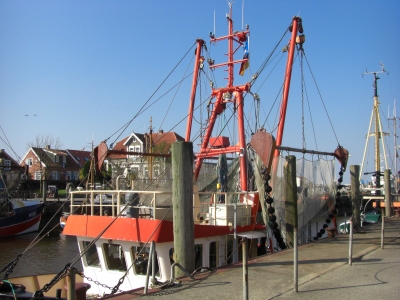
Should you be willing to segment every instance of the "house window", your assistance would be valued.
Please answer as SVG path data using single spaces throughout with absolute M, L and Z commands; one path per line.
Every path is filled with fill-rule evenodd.
M 75 156 L 75 159 L 78 161 L 80 161 L 80 158 L 77 156 Z
M 66 156 L 63 156 L 63 162 L 65 165 L 66 161 Z
M 56 155 L 55 158 L 55 162 L 58 163 L 59 161 L 59 156 Z
M 28 158 L 25 163 L 27 164 L 25 165 L 32 166 L 33 164 L 33 159 L 32 158 Z
M 84 160 L 87 161 L 90 159 L 88 157 L 84 157 Z
M 129 151 L 131 152 L 135 151 L 135 147 L 133 146 L 129 146 Z
M 51 175 L 52 180 L 59 180 L 59 172 L 57 171 L 53 171 L 52 170 Z
M 5 159 L 4 162 L 4 166 L 3 170 L 10 170 L 11 164 L 11 160 L 9 160 Z
M 35 171 L 34 175 L 34 179 L 37 180 L 41 180 L 41 172 L 39 171 Z
M 136 146 L 135 147 L 135 152 L 140 152 L 141 150 L 141 149 L 140 145 Z
M 66 173 L 66 180 L 72 180 L 71 173 L 72 172 L 68 171 Z
M 72 180 L 78 180 L 79 178 L 79 172 L 78 171 L 74 171 L 73 173 L 73 177 Z

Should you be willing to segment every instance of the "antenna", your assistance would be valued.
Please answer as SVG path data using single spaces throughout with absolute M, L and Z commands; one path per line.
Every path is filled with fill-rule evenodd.
M 214 12 L 214 32 L 213 30 L 214 34 L 215 36 L 216 34 L 216 30 L 215 17 L 215 9 Z
M 242 0 L 242 31 L 244 27 L 244 0 Z

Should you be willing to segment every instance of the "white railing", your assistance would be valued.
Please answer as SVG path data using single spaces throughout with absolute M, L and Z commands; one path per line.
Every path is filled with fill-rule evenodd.
M 114 217 L 118 215 L 127 216 L 127 205 L 124 200 L 126 194 L 138 194 L 140 198 L 146 197 L 146 203 L 150 203 L 150 205 L 129 205 L 129 208 L 138 209 L 138 216 L 142 218 L 161 219 L 172 220 L 173 216 L 172 209 L 168 206 L 164 205 L 160 205 L 160 196 L 164 196 L 172 197 L 172 192 L 162 191 L 143 191 L 121 190 L 78 190 L 70 193 L 71 202 L 70 209 L 70 214 L 82 214 L 102 216 L 106 215 Z M 257 192 L 195 192 L 193 198 L 193 210 L 195 223 L 215 225 L 250 225 L 253 217 L 252 210 Z M 200 197 L 207 199 L 200 202 Z

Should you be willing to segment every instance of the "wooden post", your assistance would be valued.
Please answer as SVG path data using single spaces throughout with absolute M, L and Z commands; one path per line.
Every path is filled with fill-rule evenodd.
M 70 300 L 74 300 L 76 299 L 75 282 L 76 281 L 75 277 L 77 269 L 73 267 L 71 267 L 69 271 L 69 277 L 67 295 L 67 299 Z
M 287 185 L 284 190 L 285 196 L 285 210 L 286 224 L 287 240 L 289 244 L 292 244 L 293 248 L 294 259 L 293 266 L 294 292 L 298 292 L 298 231 L 298 223 L 297 200 L 297 194 L 296 171 L 296 156 L 286 156 L 286 163 L 284 167 L 284 173 L 285 181 Z
M 194 271 L 195 267 L 194 232 L 193 201 L 193 147 L 191 142 L 176 142 L 172 144 L 172 162 L 173 182 L 172 193 L 173 215 L 174 250 L 174 260 L 190 273 Z M 185 275 L 179 268 L 176 273 L 178 277 Z
M 361 226 L 362 226 L 361 221 L 360 209 L 361 205 L 361 198 L 359 177 L 360 171 L 360 165 L 352 165 L 350 166 L 351 188 L 351 192 L 353 219 L 353 225 L 354 223 Z
M 43 203 L 46 204 L 47 200 L 46 201 L 47 197 L 47 193 L 48 185 L 47 180 L 43 180 L 42 183 L 43 183 L 42 186 L 42 193 Z
M 390 217 L 392 212 L 391 211 L 391 193 L 390 174 L 390 169 L 386 169 L 385 171 L 384 169 L 384 180 L 385 186 L 384 184 L 385 198 L 385 216 Z
M 350 220 L 350 226 L 349 224 L 350 228 L 349 241 L 349 265 L 352 266 L 352 257 L 353 241 L 353 217 L 351 217 Z
M 287 234 L 286 239 L 289 245 L 293 246 L 298 241 L 294 241 L 294 229 L 297 228 L 298 219 L 297 212 L 297 195 L 296 172 L 296 156 L 286 156 L 286 162 L 284 168 L 284 175 L 286 186 L 284 189 L 285 201 L 285 207 L 286 229 Z

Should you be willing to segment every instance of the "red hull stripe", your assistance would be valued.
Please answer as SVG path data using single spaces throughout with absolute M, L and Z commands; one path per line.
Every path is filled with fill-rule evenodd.
M 153 241 L 160 243 L 173 241 L 173 223 L 169 221 L 129 218 L 119 218 L 103 233 L 102 238 L 107 239 L 142 242 Z M 66 235 L 95 238 L 101 233 L 101 231 L 109 225 L 114 217 L 104 216 L 70 215 L 67 220 L 63 233 Z M 194 230 L 195 238 L 199 238 L 229 234 L 233 234 L 233 227 L 225 226 L 201 225 L 195 223 Z M 237 232 L 243 232 L 252 230 L 255 227 L 250 225 L 237 228 Z
M 25 222 L 23 222 L 16 224 L 0 228 L 0 237 L 4 237 L 17 235 L 29 229 L 39 223 L 41 218 L 41 215 L 37 215 L 32 219 Z

